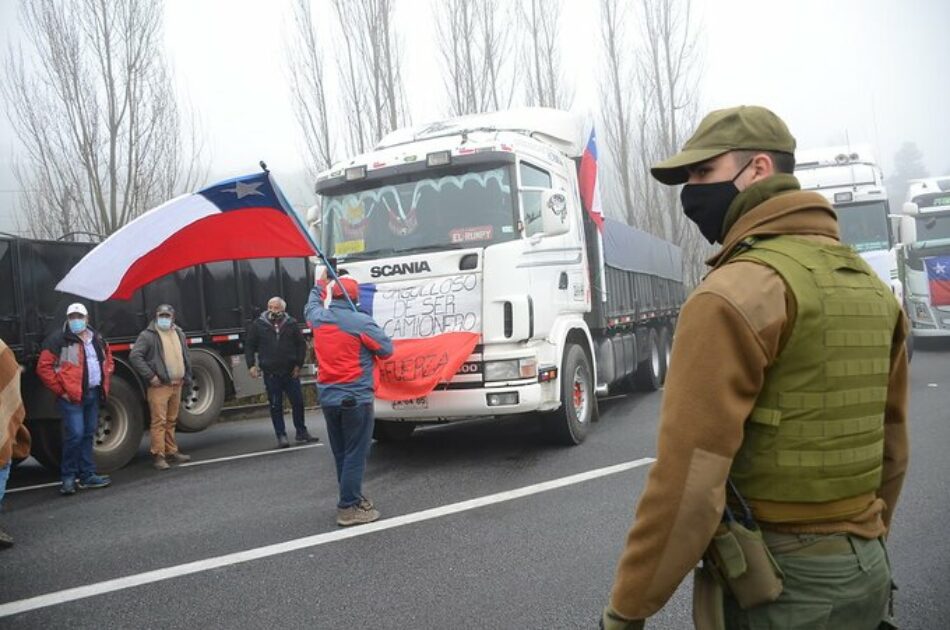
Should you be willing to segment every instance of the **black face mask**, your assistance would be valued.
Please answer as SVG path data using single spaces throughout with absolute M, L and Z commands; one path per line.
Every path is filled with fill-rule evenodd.
M 681 202 L 685 213 L 689 219 L 696 223 L 704 237 L 712 244 L 718 242 L 720 238 L 725 217 L 732 202 L 740 192 L 734 182 L 753 161 L 749 160 L 732 179 L 728 181 L 700 184 L 686 184 L 681 191 Z
M 284 313 L 282 312 L 277 312 L 269 311 L 268 314 L 269 320 L 270 318 L 273 322 L 283 317 Z

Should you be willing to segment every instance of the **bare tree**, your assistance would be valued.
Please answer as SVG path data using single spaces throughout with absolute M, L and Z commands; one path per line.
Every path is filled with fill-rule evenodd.
M 625 52 L 628 39 L 626 4 L 620 0 L 600 0 L 601 18 L 600 26 L 605 73 L 601 78 L 600 93 L 603 144 L 610 159 L 603 162 L 612 165 L 610 181 L 612 185 L 604 188 L 604 194 L 610 201 L 608 207 L 619 208 L 621 217 L 632 225 L 637 222 L 636 207 L 634 201 L 634 164 L 638 158 L 634 152 L 635 143 L 632 106 L 634 96 L 630 90 L 632 83 L 632 70 L 629 66 L 630 55 Z
M 303 134 L 307 163 L 311 177 L 315 179 L 317 173 L 328 169 L 334 160 L 334 143 L 331 135 L 328 108 L 324 54 L 313 18 L 309 0 L 297 0 L 293 7 L 293 26 L 286 50 L 290 75 L 289 80 L 294 111 Z
M 527 105 L 565 109 L 569 109 L 573 98 L 573 91 L 567 84 L 561 69 L 559 30 L 558 22 L 561 14 L 562 4 L 561 0 L 523 0 L 521 4 L 521 21 L 524 32 L 529 72 L 519 73 L 524 85 Z
M 436 14 L 438 43 L 446 74 L 444 78 L 449 98 L 449 113 L 454 116 L 499 109 L 510 105 L 513 94 L 513 83 L 508 72 L 510 57 L 506 52 L 512 36 L 506 5 L 496 0 L 446 0 L 438 6 Z
M 148 0 L 78 0 L 71 2 L 32 0 L 21 4 L 23 26 L 33 53 L 29 58 L 19 49 L 9 51 L 2 88 L 8 108 L 7 113 L 27 156 L 16 172 L 22 188 L 28 191 L 26 204 L 30 228 L 35 236 L 56 237 L 73 230 L 108 235 L 152 206 L 194 186 L 203 176 L 202 151 L 193 118 L 186 126 L 176 102 L 171 78 L 162 56 L 162 4 Z
M 385 134 L 403 125 L 407 119 L 400 60 L 401 46 L 393 26 L 394 0 L 332 0 L 340 28 L 341 53 L 336 57 L 342 85 L 342 108 L 346 116 L 349 130 L 348 147 L 351 152 L 364 152 Z

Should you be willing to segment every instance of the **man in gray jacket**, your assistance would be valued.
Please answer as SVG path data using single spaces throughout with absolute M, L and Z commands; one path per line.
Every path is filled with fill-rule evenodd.
M 129 355 L 132 365 L 148 385 L 147 397 L 151 416 L 150 435 L 150 451 L 153 457 L 153 466 L 158 470 L 169 469 L 169 462 L 182 463 L 190 461 L 191 457 L 180 452 L 174 435 L 183 391 L 190 391 L 192 380 L 191 364 L 184 333 L 174 322 L 174 308 L 167 304 L 162 304 L 156 308 L 156 317 L 139 335 Z

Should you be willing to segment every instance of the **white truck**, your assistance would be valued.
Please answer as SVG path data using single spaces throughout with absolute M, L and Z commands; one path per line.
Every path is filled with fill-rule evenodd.
M 795 174 L 804 190 L 819 192 L 833 205 L 838 216 L 841 239 L 855 249 L 891 289 L 896 298 L 903 304 L 903 284 L 899 278 L 897 255 L 882 171 L 874 160 L 869 145 L 825 147 L 797 152 Z
M 360 282 L 377 285 L 371 314 L 393 339 L 426 337 L 455 330 L 478 333 L 478 345 L 450 382 L 442 383 L 425 398 L 402 401 L 376 400 L 377 439 L 392 440 L 407 438 L 418 423 L 446 422 L 463 418 L 541 413 L 547 433 L 558 443 L 579 444 L 598 415 L 597 396 L 607 393 L 608 387 L 631 384 L 655 390 L 663 381 L 674 326 L 684 295 L 679 247 L 607 218 L 602 235 L 581 201 L 578 172 L 588 139 L 583 118 L 563 111 L 531 108 L 457 118 L 390 133 L 369 153 L 346 160 L 320 175 L 315 187 L 322 200 L 308 215 L 326 254 Z
M 899 239 L 902 245 L 901 268 L 906 288 L 907 308 L 914 337 L 950 337 L 950 305 L 934 305 L 924 259 L 950 256 L 950 175 L 915 180 L 909 182 L 907 201 L 903 204 L 899 227 Z

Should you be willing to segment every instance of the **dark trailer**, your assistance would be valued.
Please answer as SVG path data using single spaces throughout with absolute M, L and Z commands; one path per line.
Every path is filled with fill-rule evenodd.
M 286 300 L 288 312 L 299 318 L 314 281 L 313 266 L 306 258 L 261 259 L 217 262 L 187 268 L 146 285 L 128 301 L 111 300 L 99 303 L 56 291 L 54 287 L 95 244 L 37 240 L 0 235 L 0 334 L 24 367 L 22 392 L 33 441 L 32 454 L 44 465 L 58 470 L 61 449 L 60 422 L 54 398 L 35 375 L 35 367 L 44 337 L 64 325 L 66 307 L 73 302 L 82 302 L 89 308 L 91 325 L 101 333 L 114 353 L 116 366 L 109 403 L 102 408 L 94 446 L 97 465 L 103 471 L 121 468 L 136 454 L 148 421 L 145 387 L 128 362 L 128 352 L 138 333 L 148 324 L 157 305 L 168 302 L 176 308 L 176 323 L 185 331 L 193 364 L 194 384 L 182 407 L 178 428 L 183 431 L 201 431 L 216 421 L 226 400 L 263 393 L 262 382 L 249 377 L 243 358 L 243 343 L 248 324 L 265 309 L 268 299 L 278 294 Z

